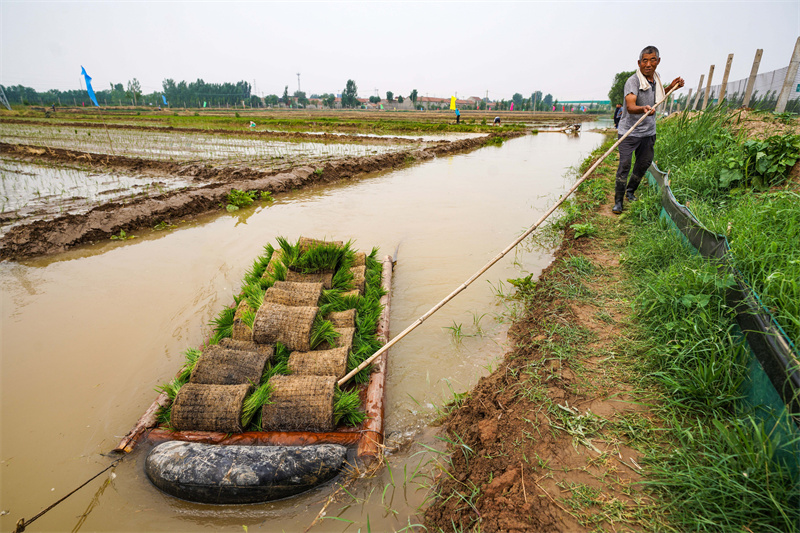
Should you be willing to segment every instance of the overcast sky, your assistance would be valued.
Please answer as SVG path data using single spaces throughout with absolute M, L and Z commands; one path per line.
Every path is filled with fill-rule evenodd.
M 390 91 L 407 96 L 413 88 L 423 96 L 485 96 L 508 99 L 517 91 L 528 97 L 535 89 L 560 100 L 605 99 L 616 72 L 635 69 L 640 48 L 653 43 L 662 51 L 659 72 L 665 82 L 679 75 L 686 79 L 686 89 L 695 86 L 711 64 L 716 64 L 715 83 L 720 81 L 728 53 L 735 54 L 730 81 L 748 76 L 757 47 L 764 49 L 760 73 L 787 66 L 800 31 L 800 0 L 763 1 L 667 2 L 530 1 L 510 2 L 283 2 L 185 1 L 177 2 L 0 0 L 0 85 L 26 85 L 41 91 L 49 89 L 80 89 L 81 64 L 93 78 L 95 91 L 137 77 L 145 93 L 161 90 L 163 79 L 215 82 L 249 81 L 259 95 L 280 94 L 288 84 L 290 93 L 297 90 L 299 71 L 301 89 L 307 93 L 341 92 L 348 79 L 355 79 L 361 98 Z

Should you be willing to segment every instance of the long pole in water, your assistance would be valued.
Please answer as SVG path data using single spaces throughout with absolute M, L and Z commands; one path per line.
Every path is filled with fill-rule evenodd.
M 340 387 L 417 327 L 461 292 L 533 232 L 583 183 L 608 155 L 612 153 L 623 140 L 629 136 L 631 132 L 643 122 L 648 115 L 644 113 L 641 118 L 600 157 L 566 193 L 533 225 L 466 281 L 399 334 L 393 338 L 367 359 L 337 382 Z M 664 97 L 653 106 L 653 110 L 665 102 L 669 95 L 678 88 L 677 83 Z

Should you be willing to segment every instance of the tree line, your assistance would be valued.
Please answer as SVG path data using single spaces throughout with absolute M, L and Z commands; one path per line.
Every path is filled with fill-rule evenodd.
M 251 84 L 243 80 L 236 83 L 207 83 L 200 78 L 193 82 L 181 81 L 177 82 L 170 78 L 163 80 L 161 90 L 146 94 L 142 90 L 140 81 L 134 78 L 126 83 L 110 83 L 108 88 L 93 87 L 99 104 L 105 106 L 160 106 L 166 101 L 171 107 L 272 107 L 280 105 L 306 107 L 315 99 L 324 107 L 332 108 L 336 106 L 337 95 L 333 93 L 313 94 L 309 97 L 302 91 L 294 91 L 290 96 L 288 84 L 281 95 L 272 94 L 261 97 L 253 94 Z M 85 88 L 63 91 L 54 89 L 42 92 L 22 85 L 4 87 L 5 94 L 11 104 L 52 106 L 80 105 L 92 105 Z M 549 94 L 543 96 L 541 91 L 535 91 L 528 99 L 516 92 L 511 99 L 492 102 L 484 99 L 472 106 L 458 106 L 464 109 L 483 109 L 508 110 L 513 102 L 515 110 L 531 110 L 548 111 L 558 102 Z M 345 108 L 358 108 L 362 105 L 358 98 L 358 87 L 354 80 L 348 79 L 341 93 L 341 106 Z M 391 103 L 403 103 L 409 99 L 415 108 L 422 109 L 418 102 L 419 92 L 415 89 L 407 96 L 397 95 L 392 91 L 387 91 L 385 101 Z M 384 100 L 377 96 L 369 96 L 369 102 L 377 104 Z

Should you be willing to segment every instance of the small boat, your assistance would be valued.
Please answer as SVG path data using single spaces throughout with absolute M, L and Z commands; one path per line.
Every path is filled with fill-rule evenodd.
M 172 496 L 199 503 L 236 504 L 263 502 L 299 494 L 336 477 L 349 462 L 369 463 L 379 456 L 382 448 L 387 351 L 381 354 L 370 366 L 356 373 L 354 369 L 388 340 L 391 278 L 394 261 L 390 255 L 378 261 L 376 248 L 369 254 L 353 250 L 350 243 L 315 240 L 301 237 L 295 245 L 278 238 L 279 247 L 265 246 L 265 255 L 257 259 L 245 278 L 241 296 L 214 321 L 217 329 L 201 350 L 186 350 L 187 362 L 173 381 L 160 387 L 162 392 L 114 451 L 130 453 L 143 437 L 156 444 L 145 460 L 145 472 L 156 487 Z

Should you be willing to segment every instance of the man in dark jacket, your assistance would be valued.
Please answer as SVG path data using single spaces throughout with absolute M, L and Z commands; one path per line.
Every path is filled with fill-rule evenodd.
M 619 166 L 616 174 L 615 191 L 615 202 L 611 212 L 618 214 L 622 212 L 624 197 L 631 201 L 637 200 L 634 193 L 653 159 L 656 136 L 655 104 L 663 99 L 665 94 L 675 87 L 683 87 L 685 81 L 678 76 L 665 89 L 656 70 L 660 61 L 659 50 L 653 46 L 648 46 L 641 51 L 636 72 L 626 81 L 623 92 L 625 103 L 622 107 L 622 113 L 618 128 L 618 134 L 620 138 L 641 118 L 642 113 L 648 116 L 619 146 Z M 634 152 L 637 157 L 629 182 L 628 177 Z

